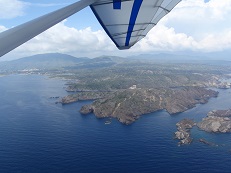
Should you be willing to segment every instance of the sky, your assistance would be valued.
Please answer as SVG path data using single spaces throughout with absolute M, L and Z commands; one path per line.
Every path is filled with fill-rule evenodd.
M 102 28 L 89 7 L 68 18 L 26 43 L 0 58 L 0 60 L 9 60 L 41 53 L 63 53 L 72 55 L 78 57 L 94 57 L 103 55 L 124 56 L 140 54 L 146 54 L 158 52 L 195 51 L 193 52 L 214 52 L 231 50 L 231 0 L 183 0 L 148 33 L 148 35 L 129 50 L 118 50 Z M 77 0 L 49 0 L 49 2 L 46 0 L 0 0 L 0 33 L 8 29 L 60 8 L 75 2 Z

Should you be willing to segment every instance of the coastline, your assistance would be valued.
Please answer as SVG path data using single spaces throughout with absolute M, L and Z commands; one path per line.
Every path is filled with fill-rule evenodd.
M 166 110 L 170 115 L 174 115 L 188 110 L 196 106 L 196 104 L 206 104 L 211 97 L 217 97 L 218 93 L 212 90 L 207 90 L 203 88 L 193 87 L 186 87 L 179 90 L 171 89 L 164 88 L 164 89 L 147 89 L 131 90 L 125 90 L 121 92 L 119 91 L 112 94 L 107 97 L 100 99 L 95 100 L 91 105 L 86 105 L 81 108 L 80 113 L 85 114 L 94 113 L 97 118 L 101 118 L 110 117 L 118 119 L 122 123 L 127 125 L 131 124 L 145 114 L 151 113 L 162 110 Z

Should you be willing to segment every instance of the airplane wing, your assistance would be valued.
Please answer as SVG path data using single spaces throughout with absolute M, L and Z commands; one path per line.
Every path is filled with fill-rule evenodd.
M 97 1 L 95 0 L 81 0 L 77 2 L 65 7 L 33 20 L 8 30 L 1 33 L 0 34 L 0 57 L 14 49 L 29 40 L 48 29 L 58 23 L 70 16 L 78 12 L 79 11 Z
M 170 12 L 181 0 L 100 0 L 91 5 L 91 8 L 100 23 L 108 35 L 115 44 L 119 49 L 128 49 L 140 40 L 145 37 L 150 30 L 158 23 L 160 19 Z
M 53 12 L 33 20 L 1 33 L 0 34 L 0 57 L 14 49 L 29 40 L 53 26 L 58 23 L 70 16 L 76 13 L 89 5 L 100 23 L 108 35 L 115 44 L 119 49 L 128 49 L 136 43 L 146 35 L 159 21 L 163 17 L 171 11 L 181 0 L 81 0 L 77 2 Z

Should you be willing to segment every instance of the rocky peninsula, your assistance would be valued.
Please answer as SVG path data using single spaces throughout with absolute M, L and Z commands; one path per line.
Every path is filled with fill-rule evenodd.
M 197 104 L 202 104 L 207 102 L 209 98 L 213 97 L 217 97 L 218 92 L 199 87 L 182 87 L 178 88 L 169 88 L 147 89 L 130 89 L 117 91 L 112 93 L 101 99 L 98 99 L 91 104 L 83 106 L 80 111 L 83 114 L 87 114 L 93 112 L 97 118 L 101 118 L 110 117 L 118 119 L 121 123 L 126 124 L 130 124 L 137 120 L 140 116 L 146 114 L 154 112 L 160 110 L 165 110 L 171 115 L 182 112 L 194 107 Z
M 231 132 L 231 111 L 230 109 L 228 110 L 216 110 L 210 111 L 207 115 L 207 117 L 203 118 L 201 122 L 197 123 L 197 126 L 202 130 L 207 132 L 220 133 L 226 133 Z

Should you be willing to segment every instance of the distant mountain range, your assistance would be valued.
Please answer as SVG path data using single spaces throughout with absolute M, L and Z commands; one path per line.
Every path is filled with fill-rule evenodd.
M 0 69 L 3 70 L 14 70 L 33 69 L 54 69 L 61 68 L 69 66 L 73 66 L 80 63 L 88 62 L 91 59 L 87 58 L 77 58 L 69 55 L 56 53 L 51 53 L 47 54 L 40 54 L 28 57 L 22 58 L 15 60 L 10 61 L 0 62 Z
M 32 56 L 21 58 L 16 60 L 0 62 L 0 71 L 8 71 L 35 69 L 46 70 L 50 70 L 64 68 L 79 68 L 77 69 L 86 68 L 99 68 L 111 66 L 115 64 L 120 63 L 125 61 L 125 58 L 113 56 L 103 56 L 97 57 L 92 59 L 85 57 L 78 58 L 70 55 L 64 54 L 54 53 L 51 53 L 47 54 L 40 54 Z
M 139 62 L 146 61 L 151 61 L 157 63 L 203 63 L 215 65 L 217 64 L 222 65 L 222 64 L 227 65 L 231 65 L 231 59 L 227 53 L 221 52 L 222 53 L 208 54 L 192 54 L 187 55 L 181 54 L 170 54 L 166 53 L 148 54 L 143 54 L 134 56 L 130 56 L 125 58 L 116 56 L 102 56 L 91 59 L 86 57 L 82 57 L 78 58 L 70 55 L 57 53 L 41 54 L 36 55 L 22 58 L 16 60 L 0 62 L 0 71 L 17 70 L 33 69 L 48 70 L 64 68 L 79 68 L 77 69 L 86 68 L 96 68 L 109 67 L 116 64 L 121 63 L 128 61 L 136 61 L 134 62 L 141 61 Z
M 226 52 L 206 53 L 198 53 L 198 54 L 194 52 L 183 53 L 181 52 L 176 52 L 172 53 L 166 53 L 146 54 L 142 54 L 134 56 L 127 57 L 127 58 L 132 59 L 143 60 L 150 61 L 158 63 L 199 63 L 214 64 L 218 63 L 220 64 L 225 63 L 230 63 L 231 61 L 231 52 Z

